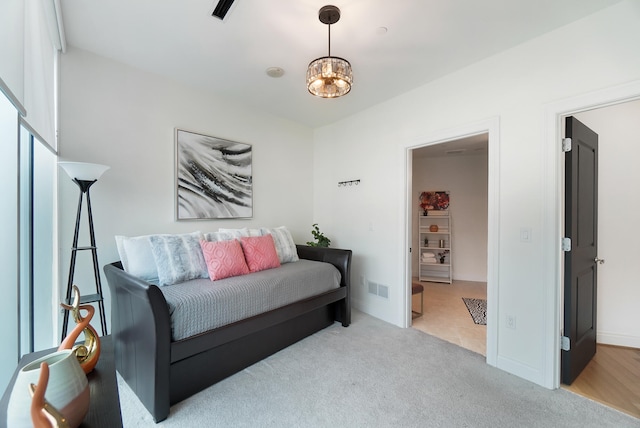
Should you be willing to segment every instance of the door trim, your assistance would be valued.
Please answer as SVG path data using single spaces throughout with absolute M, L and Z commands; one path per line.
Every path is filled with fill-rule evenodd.
M 635 81 L 548 104 L 545 109 L 545 171 L 544 196 L 546 206 L 550 208 L 544 211 L 542 226 L 543 248 L 547 249 L 543 256 L 545 315 L 543 361 L 543 386 L 552 389 L 560 388 L 560 337 L 563 332 L 562 316 L 563 312 L 563 254 L 560 248 L 559 242 L 564 230 L 564 153 L 559 149 L 562 136 L 562 121 L 565 116 L 576 114 L 580 112 L 640 99 L 640 81 Z
M 487 335 L 486 363 L 497 367 L 498 344 L 497 337 L 498 328 L 499 262 L 499 230 L 500 224 L 499 217 L 500 185 L 499 174 L 500 170 L 499 159 L 499 117 L 494 117 L 489 119 L 452 129 L 444 130 L 428 135 L 412 139 L 403 145 L 403 162 L 404 180 L 406 193 L 402 211 L 402 220 L 404 224 L 403 251 L 404 256 L 403 289 L 402 312 L 403 328 L 411 327 L 411 284 L 412 278 L 410 249 L 412 241 L 411 231 L 412 217 L 412 207 L 415 202 L 415 198 L 412 193 L 412 159 L 413 149 L 447 142 L 475 135 L 488 133 L 488 207 L 487 258 Z

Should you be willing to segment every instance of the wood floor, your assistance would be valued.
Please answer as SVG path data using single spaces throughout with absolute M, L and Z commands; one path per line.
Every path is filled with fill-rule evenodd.
M 461 297 L 486 298 L 486 284 L 477 282 L 455 281 L 451 284 L 442 283 L 420 282 L 414 278 L 415 283 L 423 284 L 424 290 L 424 315 L 413 320 L 412 327 L 480 354 L 486 355 L 486 326 L 475 325 Z M 619 410 L 640 419 L 640 349 L 627 348 L 605 345 L 598 345 L 596 355 L 583 372 L 570 386 L 561 385 L 566 389 Z M 420 311 L 420 294 L 413 295 L 413 311 Z
M 420 282 L 414 279 L 416 283 L 423 285 L 424 289 L 424 315 L 413 320 L 412 327 L 480 354 L 486 355 L 486 325 L 475 325 L 461 297 L 486 299 L 486 283 L 465 281 L 455 281 L 451 284 L 446 283 Z M 420 294 L 413 295 L 413 311 L 420 309 Z
M 620 347 L 598 344 L 596 350 L 596 355 L 579 376 L 571 385 L 561 385 L 566 389 L 619 410 L 640 419 L 640 349 Z

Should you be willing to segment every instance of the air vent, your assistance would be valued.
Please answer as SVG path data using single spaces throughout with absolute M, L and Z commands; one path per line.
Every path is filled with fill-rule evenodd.
M 380 284 L 378 284 L 378 295 L 383 298 L 388 299 L 389 296 L 388 291 L 388 287 L 384 285 Z
M 389 290 L 388 286 L 376 283 L 372 281 L 366 281 L 368 282 L 367 287 L 368 285 L 368 293 L 371 294 L 387 299 L 389 298 Z
M 235 0 L 220 0 L 214 10 L 212 14 L 212 16 L 214 16 L 222 20 L 226 15 L 234 1 Z
M 445 153 L 448 155 L 452 155 L 461 154 L 465 152 L 465 149 L 455 149 L 451 150 L 447 150 Z
M 368 292 L 371 294 L 377 295 L 378 293 L 378 284 L 374 282 L 370 281 L 368 283 Z

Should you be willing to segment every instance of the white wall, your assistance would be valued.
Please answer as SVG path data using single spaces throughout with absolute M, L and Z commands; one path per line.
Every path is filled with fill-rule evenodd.
M 636 225 L 640 208 L 640 199 L 636 196 L 638 184 L 637 165 L 640 154 L 640 100 L 576 114 L 575 116 L 599 135 L 598 244 L 598 257 L 605 259 L 605 264 L 598 266 L 597 331 L 597 342 L 601 343 L 640 348 L 640 313 L 637 309 L 637 305 L 640 300 L 640 288 L 638 282 L 640 271 L 638 244 L 640 240 L 640 228 Z
M 356 255 L 352 269 L 354 278 L 364 277 L 389 286 L 389 299 L 371 298 L 357 282 L 353 293 L 355 306 L 386 321 L 401 325 L 405 322 L 404 244 L 405 148 L 416 146 L 426 136 L 498 116 L 500 125 L 499 192 L 498 268 L 495 300 L 497 315 L 497 366 L 540 384 L 551 386 L 559 355 L 550 355 L 548 345 L 557 341 L 550 333 L 546 323 L 559 309 L 546 306 L 557 285 L 548 281 L 548 271 L 558 269 L 558 260 L 548 261 L 548 253 L 557 251 L 557 240 L 543 245 L 544 226 L 548 218 L 556 218 L 555 207 L 546 205 L 545 183 L 547 170 L 545 151 L 545 107 L 555 101 L 640 79 L 640 57 L 637 53 L 637 42 L 640 38 L 640 3 L 627 1 L 480 62 L 335 124 L 316 130 L 314 148 L 315 176 L 314 212 L 316 220 L 338 237 L 336 245 L 351 248 Z M 361 185 L 347 196 L 335 186 L 336 181 L 347 177 L 362 179 Z M 531 242 L 520 242 L 520 230 L 524 227 L 532 230 Z M 515 317 L 516 329 L 506 329 L 506 315 Z M 331 169 L 320 171 L 325 165 L 331 165 Z
M 100 266 L 119 259 L 113 235 L 134 235 L 216 230 L 220 227 L 274 227 L 284 225 L 290 228 L 296 243 L 303 243 L 311 239 L 313 189 L 312 132 L 308 128 L 238 106 L 233 103 L 154 75 L 134 69 L 104 58 L 71 47 L 61 57 L 61 108 L 59 146 L 60 159 L 105 164 L 111 167 L 91 189 L 91 196 Z M 210 221 L 175 221 L 174 132 L 175 127 L 253 145 L 253 219 Z M 59 181 L 60 282 L 63 293 L 66 286 L 79 188 L 61 171 Z M 86 283 L 93 290 L 92 267 L 88 252 L 79 253 L 75 281 L 82 291 Z M 88 227 L 83 223 L 81 227 L 80 245 L 88 242 Z M 107 310 L 110 314 L 110 300 L 107 284 L 103 277 Z
M 432 157 L 413 157 L 413 193 L 415 197 L 412 202 L 412 248 L 418 248 L 418 215 L 423 214 L 418 204 L 418 195 L 425 190 L 450 190 L 452 229 L 452 268 L 453 279 L 459 280 L 487 282 L 487 268 L 488 190 L 487 186 L 488 176 L 488 166 L 487 151 L 481 154 L 460 156 Z M 418 276 L 418 251 L 412 251 L 412 276 Z

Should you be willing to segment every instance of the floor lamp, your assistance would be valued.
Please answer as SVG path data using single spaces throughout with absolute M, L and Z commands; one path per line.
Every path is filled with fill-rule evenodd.
M 93 265 L 96 290 L 96 294 L 82 295 L 81 297 L 80 304 L 92 303 L 97 302 L 99 311 L 103 337 L 107 332 L 104 305 L 95 238 L 89 189 L 102 175 L 109 167 L 104 165 L 88 163 L 74 162 L 59 162 L 59 164 L 69 176 L 73 182 L 77 184 L 80 190 L 71 255 L 70 267 L 66 292 L 65 303 L 70 304 L 76 260 L 77 251 L 83 251 L 87 250 L 92 252 Z M 90 246 L 78 247 L 78 239 L 81 216 L 83 197 L 86 193 L 87 208 L 90 239 Z M 66 337 L 69 319 L 69 311 L 65 309 L 64 313 L 61 342 Z

